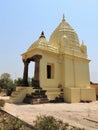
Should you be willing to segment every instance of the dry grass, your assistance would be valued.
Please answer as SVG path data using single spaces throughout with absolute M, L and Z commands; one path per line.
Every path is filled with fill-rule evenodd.
M 12 130 L 13 126 L 14 128 L 16 124 L 18 129 L 14 129 L 16 130 L 20 130 L 19 129 L 20 126 L 21 130 L 34 130 L 34 128 L 28 124 L 11 115 L 8 113 L 0 109 L 0 130 Z

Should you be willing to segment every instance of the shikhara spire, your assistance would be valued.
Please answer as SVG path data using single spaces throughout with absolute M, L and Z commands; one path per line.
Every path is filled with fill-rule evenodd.
M 42 31 L 40 37 L 41 39 L 42 37 L 45 38 L 44 31 Z
M 63 14 L 62 22 L 63 21 L 65 21 L 65 15 Z

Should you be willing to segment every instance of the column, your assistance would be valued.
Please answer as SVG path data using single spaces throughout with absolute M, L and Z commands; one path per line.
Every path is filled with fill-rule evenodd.
M 24 66 L 23 81 L 23 86 L 28 86 L 28 66 L 30 61 L 28 60 L 23 60 Z
M 40 86 L 39 74 L 40 70 L 40 65 L 39 67 L 40 63 L 40 59 L 43 57 L 40 55 L 35 55 L 33 58 L 33 59 L 35 62 L 35 68 L 34 77 L 32 85 L 37 88 L 41 87 Z

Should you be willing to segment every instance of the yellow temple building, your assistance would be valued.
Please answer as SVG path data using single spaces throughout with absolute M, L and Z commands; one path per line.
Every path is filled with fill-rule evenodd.
M 49 41 L 48 42 L 45 36 L 43 31 L 40 37 L 28 48 L 26 52 L 22 54 L 22 58 L 24 63 L 23 86 L 28 86 L 28 75 L 29 63 L 31 62 L 35 62 L 35 67 L 34 78 L 32 84 L 33 87 L 37 88 L 41 88 L 46 91 L 47 96 L 49 100 L 52 100 L 61 95 L 64 99 L 64 102 L 72 103 L 76 102 L 85 101 L 94 101 L 96 100 L 96 96 L 95 89 L 90 87 L 90 83 L 89 64 L 90 60 L 88 59 L 87 54 L 87 48 L 83 41 L 81 45 L 79 42 L 78 36 L 74 29 L 69 25 L 65 19 L 64 14 L 61 22 L 53 32 L 50 37 Z

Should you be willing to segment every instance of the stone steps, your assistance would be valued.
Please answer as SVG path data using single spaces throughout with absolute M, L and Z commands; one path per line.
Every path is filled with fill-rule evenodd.
M 8 102 L 11 103 L 20 103 L 24 101 L 22 100 L 26 99 L 25 100 L 25 102 L 33 104 L 43 103 L 47 103 L 47 102 L 55 100 L 54 101 L 56 100 L 54 99 L 58 99 L 58 101 L 60 97 L 63 97 L 63 89 L 62 92 L 60 88 L 55 88 L 57 87 L 53 88 L 49 87 L 40 89 L 35 89 L 34 87 L 34 89 L 31 87 L 17 87 L 15 92 L 13 92 Z M 26 97 L 26 94 L 27 95 L 29 96 Z M 25 97 L 27 98 L 25 99 L 25 98 Z
M 27 94 L 24 99 L 23 102 L 25 103 L 34 104 L 47 103 L 48 103 L 48 99 L 46 94 L 46 90 L 44 90 L 41 88 L 37 89 L 35 89 L 31 94 Z
M 8 102 L 11 103 L 22 103 L 28 91 L 28 88 L 30 87 L 16 87 L 16 91 L 12 93 L 10 98 Z M 32 91 L 34 90 L 32 89 L 31 89 Z

